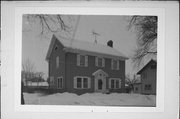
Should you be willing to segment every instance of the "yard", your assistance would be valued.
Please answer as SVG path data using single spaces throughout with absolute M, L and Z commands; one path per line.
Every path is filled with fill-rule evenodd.
M 82 95 L 78 95 L 71 93 L 58 93 L 49 95 L 45 95 L 38 93 L 24 93 L 24 97 L 25 101 L 26 104 L 39 105 L 82 105 L 107 106 L 156 106 L 156 96 L 154 95 L 147 95 L 135 94 L 117 93 L 106 94 L 98 93 L 87 93 Z

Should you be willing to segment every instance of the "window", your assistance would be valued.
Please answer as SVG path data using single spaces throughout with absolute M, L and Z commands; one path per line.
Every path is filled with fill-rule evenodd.
M 111 62 L 111 69 L 114 70 L 119 70 L 119 61 L 117 60 L 112 59 Z
M 55 49 L 55 52 L 58 48 L 57 44 L 54 49 Z
M 78 54 L 77 57 L 77 65 L 80 66 L 88 66 L 88 56 L 84 55 L 82 55 Z
M 151 69 L 156 69 L 156 65 L 154 63 L 152 66 L 151 64 Z
M 145 90 L 151 90 L 151 85 L 150 84 L 146 84 L 145 86 Z
M 95 60 L 95 65 L 98 67 L 105 67 L 105 59 L 104 58 L 96 57 Z
M 114 89 L 114 80 L 111 80 L 111 88 Z
M 135 91 L 138 91 L 138 88 L 136 86 Z
M 57 56 L 56 59 L 56 68 L 59 68 L 59 56 Z
M 83 88 L 88 88 L 88 78 L 83 78 Z
M 57 80 L 57 88 L 63 88 L 63 77 L 58 77 Z
M 121 79 L 117 78 L 110 78 L 109 83 L 109 88 L 114 89 L 120 89 L 121 87 Z
M 86 89 L 90 88 L 90 81 L 91 81 L 89 77 L 82 77 L 78 76 L 74 78 L 74 88 L 79 89 Z
M 82 86 L 82 80 L 81 82 L 82 78 L 77 78 L 77 88 L 81 88 Z

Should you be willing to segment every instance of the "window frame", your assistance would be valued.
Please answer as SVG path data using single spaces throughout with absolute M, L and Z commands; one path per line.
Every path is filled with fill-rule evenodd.
M 61 77 L 57 77 L 57 89 L 62 89 L 63 87 L 63 76 L 59 76 Z M 60 88 L 58 84 L 59 83 L 58 80 L 61 79 L 62 81 L 62 86 Z
M 150 84 L 145 84 L 144 89 L 146 91 L 151 91 L 152 87 L 152 85 Z
M 74 85 L 73 88 L 75 88 L 75 89 L 90 89 L 91 88 L 91 78 L 86 76 L 76 76 L 74 77 L 74 81 L 76 81 L 76 87 L 75 84 Z M 77 80 L 79 78 L 81 79 L 81 87 L 80 88 L 77 86 Z M 87 79 L 87 88 L 86 87 L 84 87 L 84 79 Z M 74 83 L 75 83 L 75 82 Z
M 82 54 L 77 54 L 77 66 L 84 67 L 88 67 L 88 55 Z M 84 59 L 84 65 L 81 65 L 81 56 L 82 56 L 86 57 Z
M 105 58 L 101 57 L 97 57 L 99 56 L 95 57 L 95 66 L 100 67 L 101 67 L 105 67 Z M 101 66 L 100 65 L 99 63 L 99 59 L 102 59 L 102 63 Z
M 111 59 L 111 69 L 114 70 L 119 70 L 119 60 L 117 59 Z M 117 62 L 116 67 L 114 65 L 114 61 L 116 61 Z
M 59 56 L 56 56 L 56 68 L 59 68 Z
M 118 78 L 109 78 L 109 88 L 112 89 L 121 89 L 122 79 Z M 119 87 L 117 88 L 116 84 L 117 80 L 119 83 Z M 113 86 L 114 84 L 114 88 L 112 88 L 112 79 L 114 82 Z

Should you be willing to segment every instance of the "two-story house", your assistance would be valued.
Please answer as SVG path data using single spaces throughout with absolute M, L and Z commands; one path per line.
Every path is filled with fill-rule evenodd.
M 144 67 L 137 72 L 137 74 L 141 75 L 141 83 L 139 84 L 140 88 L 139 86 L 140 93 L 145 94 L 156 94 L 156 81 L 157 77 L 156 76 L 157 68 L 157 64 L 156 60 L 151 59 Z
M 79 94 L 95 92 L 100 92 L 104 93 L 109 92 L 125 92 L 125 61 L 127 57 L 115 49 L 113 47 L 113 41 L 110 41 L 105 45 L 98 44 L 75 40 L 70 40 L 61 36 L 53 34 L 50 45 L 47 54 L 46 59 L 48 63 L 49 71 L 50 85 L 50 89 L 56 92 L 67 92 Z

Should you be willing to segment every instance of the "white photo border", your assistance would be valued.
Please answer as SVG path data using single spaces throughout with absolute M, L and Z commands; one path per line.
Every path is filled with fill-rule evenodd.
M 16 7 L 15 10 L 15 44 L 15 58 L 14 62 L 15 66 L 14 71 L 15 76 L 14 79 L 15 87 L 14 91 L 15 95 L 15 105 L 14 107 L 16 112 L 163 112 L 164 110 L 164 95 L 165 81 L 166 79 L 164 75 L 165 75 L 165 9 L 161 8 L 130 8 L 108 7 L 85 7 L 81 6 L 75 7 L 71 6 L 49 7 L 39 7 L 35 6 L 37 7 Z M 22 49 L 22 18 L 23 14 L 64 14 L 69 15 L 67 14 L 80 15 L 134 15 L 144 15 L 148 16 L 149 15 L 158 16 L 158 38 L 157 42 L 158 46 L 157 49 L 158 53 L 157 57 L 157 88 L 156 103 L 156 107 L 121 107 L 99 106 L 83 106 L 55 105 L 21 105 L 21 71 Z M 159 79 L 165 79 L 163 80 L 158 80 Z

